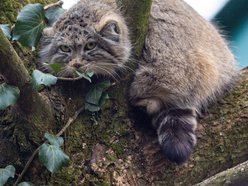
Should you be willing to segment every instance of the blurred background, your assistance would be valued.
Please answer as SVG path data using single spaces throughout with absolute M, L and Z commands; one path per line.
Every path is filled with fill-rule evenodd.
M 248 0 L 209 0 L 205 1 L 195 0 L 184 0 L 191 6 L 200 14 L 206 19 L 214 23 L 221 30 L 223 35 L 227 39 L 230 44 L 230 46 L 234 53 L 238 62 L 240 68 L 248 66 Z M 63 8 L 67 9 L 77 2 L 79 0 L 64 0 Z

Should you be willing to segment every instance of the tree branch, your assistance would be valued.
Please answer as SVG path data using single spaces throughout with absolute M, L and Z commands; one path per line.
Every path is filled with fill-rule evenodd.
M 195 185 L 196 186 L 209 186 L 209 185 L 213 186 L 217 186 L 222 185 L 222 186 L 233 185 L 246 185 L 248 182 L 248 161 L 245 162 L 236 166 L 232 168 L 215 175 L 215 176 L 209 178 L 202 182 Z
M 148 27 L 148 23 L 152 1 L 153 0 L 116 0 L 119 6 L 124 8 L 127 19 L 127 22 L 130 24 L 129 27 L 131 30 L 132 35 L 131 35 L 134 47 L 135 54 L 138 58 L 139 57 L 143 48 L 144 44 L 144 42 Z
M 47 116 L 48 118 L 50 112 L 45 102 L 41 98 L 36 90 L 33 89 L 31 82 L 31 78 L 29 74 L 22 61 L 14 49 L 9 41 L 5 36 L 2 31 L 1 29 L 0 32 L 0 74 L 2 74 L 3 75 L 6 82 L 19 88 L 20 90 L 20 97 L 18 101 L 19 112 L 20 111 L 26 115 L 31 115 L 35 113 L 41 114 L 42 113 L 47 112 Z
M 8 83 L 9 83 L 16 86 L 20 89 L 21 89 L 31 82 L 31 78 L 28 73 L 28 72 L 23 63 L 10 43 L 3 33 L 1 29 L 0 32 L 0 73 L 4 76 Z

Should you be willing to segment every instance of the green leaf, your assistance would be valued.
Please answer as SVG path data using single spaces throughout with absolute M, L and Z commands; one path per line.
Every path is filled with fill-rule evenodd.
M 6 166 L 5 168 L 1 168 L 0 171 L 0 184 L 1 186 L 5 184 L 10 177 L 13 178 L 14 178 L 15 174 L 15 170 L 14 166 L 10 165 Z
M 32 183 L 28 182 L 22 182 L 17 185 L 18 186 L 34 186 Z
M 94 74 L 93 72 L 86 73 L 82 73 L 78 71 L 75 71 L 75 72 L 78 77 L 82 77 L 89 81 L 91 84 L 91 81 L 92 83 L 91 78 Z
M 101 107 L 105 104 L 106 100 L 110 98 L 109 97 L 107 93 L 103 92 L 103 93 L 99 101 L 99 103 L 100 104 L 96 105 L 89 103 L 86 102 L 85 105 L 85 109 L 90 111 L 91 112 L 96 112 L 100 111 Z
M 91 112 L 96 112 L 100 111 L 101 107 L 96 105 L 91 104 L 86 102 L 85 105 L 85 110 L 87 110 Z
M 33 77 L 32 82 L 34 87 L 36 88 L 40 85 L 50 86 L 56 84 L 57 82 L 57 77 L 54 76 L 50 74 L 46 73 L 44 73 L 38 70 L 34 70 L 32 74 L 32 79 Z
M 56 63 L 52 63 L 54 64 L 49 64 L 49 65 L 53 70 L 55 73 L 58 73 L 62 67 L 62 64 Z
M 0 110 L 6 109 L 9 106 L 14 105 L 19 97 L 20 93 L 20 90 L 16 87 L 9 85 L 5 83 L 4 83 L 0 85 Z
M 51 7 L 46 10 L 45 17 L 47 18 L 48 22 L 48 26 L 52 26 L 52 25 L 65 10 L 59 6 L 53 6 Z
M 61 147 L 59 146 L 63 145 L 64 141 L 62 137 L 58 137 L 55 135 L 47 133 L 46 132 L 44 136 L 49 142 L 49 143 L 58 147 Z
M 91 111 L 91 112 L 95 112 L 99 111 L 101 107 L 104 103 L 108 97 L 108 95 L 104 93 L 104 90 L 110 86 L 110 81 L 104 81 L 102 82 L 97 84 L 91 87 L 87 94 L 86 93 L 85 102 L 85 109 Z
M 39 151 L 39 159 L 44 166 L 52 173 L 54 173 L 62 168 L 62 166 L 67 165 L 69 161 L 69 158 L 58 146 L 46 144 L 42 144 Z
M 42 34 L 42 30 L 44 29 L 45 25 L 45 12 L 43 7 L 44 6 L 38 3 L 36 4 L 29 4 L 24 7 L 19 14 L 17 18 L 17 21 L 13 30 L 13 38 L 11 39 L 19 41 L 23 46 L 31 47 L 35 47 L 39 41 L 40 38 Z
M 103 106 L 106 102 L 107 99 L 109 99 L 109 97 L 108 93 L 104 92 L 103 93 L 100 99 L 99 104 L 101 106 Z
M 94 105 L 99 105 L 99 102 L 103 93 L 104 89 L 108 88 L 110 86 L 110 82 L 108 81 L 104 81 L 102 82 L 92 86 L 89 91 L 86 95 L 86 99 L 85 97 L 86 102 L 87 102 Z
M 92 86 L 94 87 L 91 87 L 88 93 L 87 93 L 85 98 L 86 102 L 94 105 L 99 105 L 99 102 L 103 92 L 103 89 L 101 87 L 97 86 Z
M 5 36 L 9 39 L 11 39 L 11 30 L 8 24 L 0 24 L 0 30 L 1 28 Z
M 94 72 L 89 72 L 87 73 L 86 73 L 88 77 L 90 77 L 91 78 L 94 74 Z

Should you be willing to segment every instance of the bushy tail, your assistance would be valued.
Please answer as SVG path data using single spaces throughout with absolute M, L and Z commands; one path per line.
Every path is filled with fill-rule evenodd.
M 160 144 L 167 158 L 171 161 L 180 164 L 186 161 L 189 157 L 192 152 L 195 145 L 196 141 L 195 131 L 197 123 L 196 116 L 195 112 L 191 109 L 172 109 L 170 110 L 165 110 L 156 115 L 153 119 L 153 124 L 157 130 L 158 138 Z

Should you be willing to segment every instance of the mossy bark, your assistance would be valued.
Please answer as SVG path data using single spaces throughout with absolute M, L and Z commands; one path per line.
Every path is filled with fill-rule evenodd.
M 227 170 L 220 173 L 194 186 L 231 186 L 229 185 L 238 186 L 243 186 L 247 185 L 248 181 L 248 161 L 245 162 L 228 170 Z
M 28 67 L 34 55 L 30 55 L 30 50 L 21 48 L 17 43 L 13 44 L 18 54 L 16 52 L 2 32 L 0 30 L 0 74 L 4 76 L 5 81 L 9 84 L 16 86 L 20 89 L 20 97 L 16 106 L 0 111 L 0 166 L 14 163 L 18 172 L 23 166 L 32 152 L 42 140 L 45 131 L 52 130 L 56 121 L 54 116 L 53 109 L 48 98 L 44 93 L 40 94 L 32 88 L 31 81 L 31 77 L 24 64 Z M 28 2 L 26 1 L 19 1 L 5 0 L 0 2 L 0 23 L 3 24 L 8 23 L 12 24 L 14 21 L 20 7 Z M 41 0 L 40 2 L 46 3 L 48 2 L 52 3 L 53 1 Z
M 51 117 L 52 119 L 52 114 L 51 109 L 47 108 L 47 104 L 38 93 L 32 86 L 31 77 L 28 72 L 23 63 L 8 40 L 4 35 L 2 31 L 0 30 L 0 72 L 4 77 L 8 84 L 18 87 L 20 91 L 20 97 L 18 101 L 18 112 L 29 119 L 36 117 L 43 117 L 42 120 L 47 123 Z
M 204 118 L 200 120 L 197 132 L 198 144 L 193 154 L 188 162 L 181 166 L 174 165 L 166 160 L 160 150 L 155 132 L 152 128 L 144 124 L 148 122 L 143 118 L 136 122 L 132 119 L 128 105 L 123 93 L 128 90 L 120 84 L 110 90 L 110 95 L 111 99 L 100 113 L 94 114 L 84 113 L 80 117 L 67 132 L 66 136 L 66 152 L 71 156 L 71 163 L 69 167 L 65 168 L 57 174 L 52 176 L 50 183 L 53 185 L 66 185 L 70 183 L 73 185 L 151 185 L 191 185 L 198 183 L 211 176 L 226 169 L 234 166 L 246 160 L 248 155 L 248 146 L 247 142 L 248 132 L 248 109 L 247 105 L 248 101 L 248 69 L 243 71 L 241 80 L 239 86 L 217 104 L 212 106 Z
M 134 48 L 134 52 L 137 58 L 140 55 L 144 45 L 144 41 L 145 37 L 148 27 L 148 18 L 149 18 L 152 1 L 153 0 L 141 0 L 137 1 L 131 0 L 117 0 L 117 4 L 118 3 L 120 7 L 123 7 L 124 11 L 127 16 L 126 17 L 129 24 L 129 27 L 131 31 L 131 36 L 133 43 Z
M 217 173 L 242 162 L 247 159 L 248 151 L 247 145 L 248 131 L 248 91 L 248 70 L 244 70 L 239 86 L 224 99 L 210 109 L 204 118 L 200 120 L 197 134 L 198 138 L 198 144 L 190 160 L 182 166 L 176 166 L 166 161 L 159 147 L 155 131 L 150 127 L 144 115 L 139 119 L 133 117 L 133 111 L 129 106 L 126 97 L 129 83 L 129 79 L 115 83 L 108 91 L 110 98 L 100 112 L 96 113 L 83 112 L 63 136 L 65 140 L 64 150 L 70 157 L 70 165 L 57 173 L 46 177 L 40 176 L 40 169 L 33 165 L 23 179 L 40 185 L 109 185 L 193 185 Z M 83 98 L 89 86 L 83 79 L 75 82 L 60 82 L 54 87 L 42 91 L 43 96 L 52 102 L 56 121 L 46 130 L 56 133 L 77 110 L 85 104 Z M 4 165 L 12 163 L 16 165 L 19 173 L 30 153 L 41 139 L 36 133 L 36 129 L 30 128 L 10 117 L 9 112 L 5 111 L 0 113 L 5 119 L 1 118 L 0 139 L 1 137 L 0 147 L 22 147 L 13 153 L 19 157 L 15 159 L 9 159 L 5 157 Z M 136 46 L 136 55 L 139 56 L 143 45 L 144 33 L 147 29 L 147 19 L 152 1 L 128 0 L 119 0 L 120 3 L 125 3 L 126 12 L 133 30 L 133 42 L 140 44 Z M 42 127 L 44 123 L 38 119 L 34 122 Z M 0 17 L 3 16 L 10 20 L 7 15 L 0 12 Z M 136 8 L 127 8 L 135 5 Z M 43 128 L 38 133 L 44 132 Z

